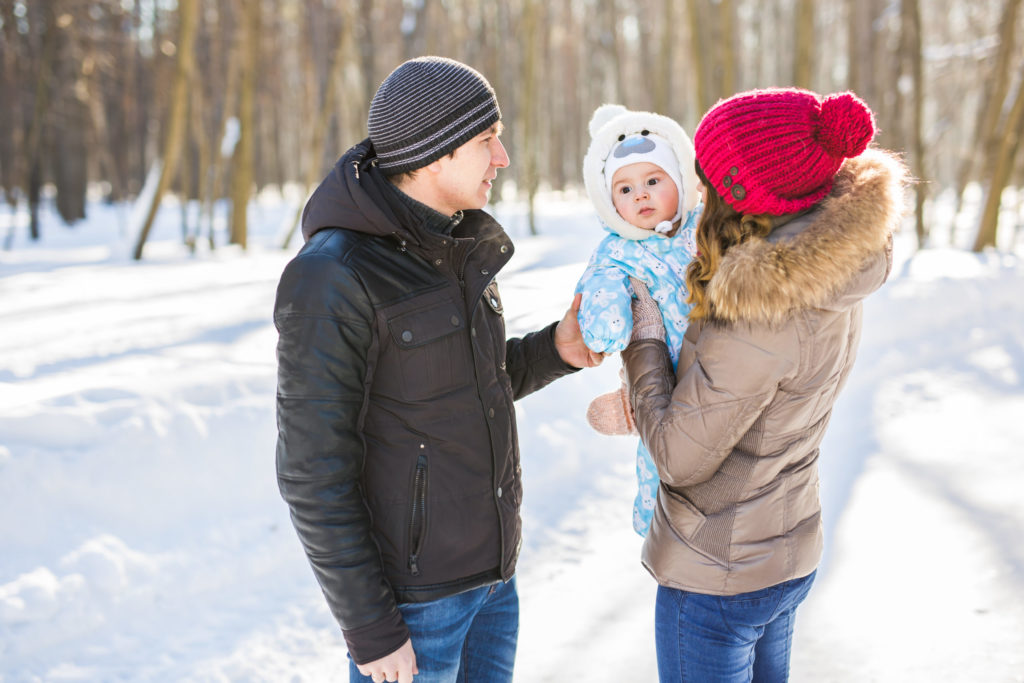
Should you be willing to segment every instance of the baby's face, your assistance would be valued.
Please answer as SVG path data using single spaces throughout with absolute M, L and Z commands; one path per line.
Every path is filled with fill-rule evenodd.
M 649 162 L 639 162 L 621 167 L 613 175 L 611 188 L 613 205 L 620 216 L 634 226 L 652 231 L 660 222 L 672 220 L 678 209 L 679 200 L 677 186 L 661 167 Z

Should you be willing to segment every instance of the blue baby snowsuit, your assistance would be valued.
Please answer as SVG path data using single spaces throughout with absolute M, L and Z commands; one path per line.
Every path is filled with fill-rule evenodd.
M 658 114 L 628 110 L 620 105 L 607 104 L 596 108 L 589 124 L 591 142 L 583 161 L 583 172 L 585 187 L 604 228 L 610 233 L 597 247 L 576 288 L 583 294 L 578 319 L 585 343 L 594 351 L 610 353 L 623 350 L 628 344 L 633 326 L 631 307 L 632 292 L 629 276 L 644 282 L 662 312 L 673 368 L 677 364 L 690 306 L 684 302 L 689 295 L 685 282 L 685 270 L 696 253 L 695 230 L 702 208 L 697 190 L 699 182 L 695 170 L 693 144 L 676 121 Z M 616 211 L 611 192 L 615 170 L 631 163 L 645 161 L 660 166 L 677 186 L 679 203 L 675 217 L 658 225 L 654 231 L 641 228 L 628 222 Z M 659 487 L 658 473 L 649 453 L 641 442 L 638 447 L 636 465 L 639 490 L 634 503 L 633 526 L 639 534 L 646 535 L 654 510 Z M 670 226 L 679 220 L 679 227 L 670 238 L 656 231 Z M 667 144 L 671 151 L 667 153 L 661 144 Z
M 585 343 L 594 351 L 610 353 L 623 350 L 628 344 L 632 330 L 631 301 L 633 294 L 628 278 L 633 277 L 645 283 L 653 299 L 659 304 L 666 330 L 666 339 L 674 370 L 687 326 L 687 317 L 691 306 L 685 303 L 688 293 L 685 281 L 685 271 L 696 252 L 695 228 L 703 205 L 699 205 L 687 215 L 684 223 L 672 238 L 653 233 L 645 240 L 627 240 L 610 231 L 595 250 L 576 288 L 583 295 L 578 319 Z M 645 536 L 653 515 L 659 480 L 655 466 L 647 449 L 640 443 L 637 450 L 636 467 L 639 490 L 634 502 L 633 527 L 640 535 Z

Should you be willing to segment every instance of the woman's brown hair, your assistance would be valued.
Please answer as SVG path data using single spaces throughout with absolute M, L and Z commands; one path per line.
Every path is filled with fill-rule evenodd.
M 708 301 L 706 289 L 728 249 L 744 242 L 753 237 L 763 237 L 772 230 L 772 218 L 767 215 L 746 215 L 736 211 L 720 197 L 699 166 L 695 164 L 698 177 L 704 185 L 704 208 L 696 230 L 697 253 L 686 270 L 686 281 L 689 291 L 687 302 L 693 305 L 688 317 L 691 322 L 714 314 L 713 305 Z

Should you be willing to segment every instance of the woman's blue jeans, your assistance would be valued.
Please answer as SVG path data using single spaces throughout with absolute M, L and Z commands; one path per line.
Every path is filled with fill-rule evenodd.
M 796 609 L 806 597 L 814 580 L 814 572 L 806 577 L 789 581 L 757 591 L 730 596 L 714 596 L 659 586 L 656 600 L 655 633 L 659 678 L 662 683 L 698 682 L 705 683 L 776 683 L 788 680 L 792 638 Z
M 486 586 L 430 602 L 400 604 L 399 608 L 410 631 L 419 674 L 415 676 L 415 683 L 508 683 L 512 682 L 519 623 L 519 602 L 514 576 L 509 582 Z M 350 661 L 350 683 L 370 683 L 371 679 L 360 674 L 354 662 Z

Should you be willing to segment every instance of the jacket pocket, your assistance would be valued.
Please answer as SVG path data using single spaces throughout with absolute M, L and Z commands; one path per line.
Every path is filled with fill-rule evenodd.
M 669 524 L 676 535 L 687 544 L 692 544 L 693 539 L 703 525 L 706 519 L 702 512 L 683 496 L 662 483 L 660 487 L 658 502 L 662 509 Z
M 470 384 L 473 380 L 473 359 L 466 330 L 467 326 L 464 313 L 451 301 L 443 301 L 422 309 L 401 314 L 387 320 L 387 329 L 394 352 L 383 356 L 385 360 L 377 370 L 375 389 L 389 395 L 412 401 L 426 400 L 443 395 L 453 390 Z
M 684 496 L 661 483 L 658 496 L 658 503 L 673 533 L 680 543 L 719 566 L 728 567 L 729 529 L 724 529 L 725 533 L 720 539 L 714 524 L 709 522 L 709 518 Z
M 419 562 L 426 534 L 427 456 L 421 453 L 417 459 L 412 488 L 412 497 L 409 526 L 409 544 L 408 567 L 412 575 L 417 577 L 420 573 Z

